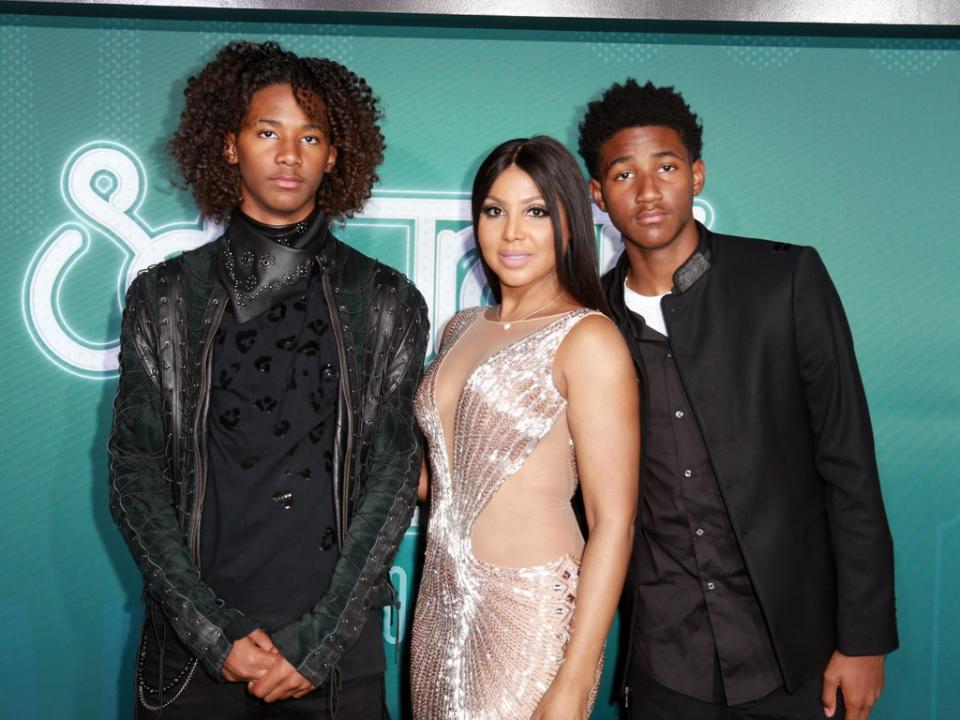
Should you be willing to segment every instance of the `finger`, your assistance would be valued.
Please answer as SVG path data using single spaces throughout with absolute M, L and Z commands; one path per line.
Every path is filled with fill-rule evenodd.
M 261 665 L 250 663 L 244 663 L 243 665 L 235 666 L 231 672 L 236 681 L 249 681 L 257 679 L 267 670 Z
M 263 699 L 267 702 L 273 702 L 291 697 L 299 686 L 299 683 L 295 682 L 283 682 Z
M 254 681 L 260 678 L 265 673 L 267 669 L 260 665 L 252 664 L 248 664 L 243 667 L 236 669 L 234 673 L 240 681 Z
M 267 652 L 256 650 L 254 654 L 247 658 L 241 669 L 244 679 L 257 679 L 263 676 L 275 663 L 277 656 Z
M 273 651 L 275 647 L 271 639 L 267 633 L 259 628 L 250 633 L 249 637 L 257 647 L 264 651 L 269 652 Z
M 845 716 L 846 720 L 866 720 L 868 715 L 869 710 L 861 703 L 857 703 L 852 706 L 845 705 Z
M 248 658 L 252 662 L 263 664 L 271 664 L 276 658 L 277 653 L 273 650 L 265 650 L 258 647 L 254 647 L 249 652 Z
M 275 690 L 263 698 L 262 698 L 265 703 L 271 703 L 288 698 L 285 690 L 275 689 Z
M 238 676 L 230 671 L 224 667 L 221 670 L 221 676 L 226 680 L 230 682 L 236 682 L 240 680 Z
M 844 712 L 846 720 L 866 720 L 869 713 L 870 705 L 866 693 L 862 687 L 850 688 L 841 686 L 841 695 L 844 707 Z
M 308 682 L 305 678 L 299 677 L 292 687 L 288 691 L 285 699 L 288 698 L 300 698 L 307 694 L 314 689 L 313 685 Z
M 283 676 L 272 675 L 268 673 L 259 679 L 254 687 L 254 693 L 257 697 L 266 699 L 270 694 L 279 688 L 282 689 L 284 680 Z
M 250 689 L 250 693 L 259 698 L 264 698 L 273 691 L 282 680 L 282 676 L 272 669 L 267 671 L 264 675 L 255 681 Z
M 838 683 L 836 679 L 831 676 L 824 676 L 822 695 L 821 699 L 825 717 L 832 718 L 835 714 L 836 710 Z

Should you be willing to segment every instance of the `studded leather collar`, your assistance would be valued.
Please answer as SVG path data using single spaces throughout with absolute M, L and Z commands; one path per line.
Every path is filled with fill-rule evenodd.
M 258 223 L 239 212 L 235 212 L 221 241 L 217 272 L 229 295 L 234 313 L 239 322 L 244 323 L 269 309 L 281 301 L 305 291 L 316 254 L 327 244 L 329 235 L 327 219 L 317 208 L 305 221 L 288 227 L 276 228 Z

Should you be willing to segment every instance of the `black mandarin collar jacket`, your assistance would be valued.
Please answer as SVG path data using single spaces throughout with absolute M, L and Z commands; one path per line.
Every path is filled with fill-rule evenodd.
M 848 655 L 886 654 L 898 646 L 895 616 L 892 542 L 880 490 L 870 419 L 850 333 L 840 299 L 817 252 L 811 247 L 715 234 L 698 224 L 700 247 L 676 273 L 674 291 L 661 301 L 671 348 L 768 626 L 788 690 L 822 671 L 835 648 Z M 624 334 L 638 368 L 643 394 L 645 379 L 622 290 L 629 264 L 624 253 L 602 280 L 615 319 Z

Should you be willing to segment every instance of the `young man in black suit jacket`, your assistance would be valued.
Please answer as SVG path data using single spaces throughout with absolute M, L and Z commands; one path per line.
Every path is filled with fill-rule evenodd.
M 814 248 L 715 234 L 693 219 L 693 201 L 705 184 L 701 125 L 678 92 L 628 80 L 589 105 L 580 127 L 580 150 L 591 176 L 591 194 L 622 234 L 625 252 L 603 281 L 615 317 L 631 348 L 641 381 L 642 417 L 641 503 L 628 592 L 632 607 L 624 700 L 631 718 L 685 720 L 842 717 L 865 720 L 882 689 L 884 655 L 898 647 L 894 605 L 892 544 L 881 496 L 868 411 L 846 319 L 837 293 Z

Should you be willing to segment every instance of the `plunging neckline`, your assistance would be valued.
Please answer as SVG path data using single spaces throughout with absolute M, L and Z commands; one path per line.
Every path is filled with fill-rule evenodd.
M 436 401 L 436 392 L 437 382 L 445 360 L 453 350 L 476 323 L 478 318 L 490 322 L 484 316 L 487 308 L 478 308 L 477 314 L 459 334 L 443 354 L 439 356 L 435 362 L 439 363 L 429 383 L 429 391 L 430 409 L 435 415 L 443 452 L 446 474 L 452 483 L 454 477 L 452 471 L 453 464 L 452 458 L 455 448 L 446 445 L 446 431 Z M 521 337 L 509 341 L 470 370 L 466 376 L 455 404 L 451 428 L 455 433 L 460 416 L 465 393 L 479 371 L 490 364 L 502 355 L 519 344 L 552 327 L 571 314 L 582 312 L 589 312 L 589 308 L 578 308 L 555 316 L 545 325 Z M 565 404 L 567 400 L 560 394 L 551 378 L 550 386 Z

